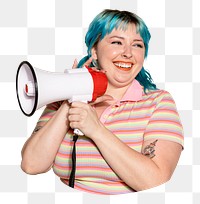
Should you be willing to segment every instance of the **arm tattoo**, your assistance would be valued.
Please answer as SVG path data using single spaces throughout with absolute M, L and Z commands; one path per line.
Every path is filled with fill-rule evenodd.
M 155 151 L 154 146 L 155 148 L 156 142 L 159 140 L 155 140 L 152 144 L 151 142 L 149 146 L 148 144 L 144 149 L 142 153 L 143 155 L 149 157 L 150 159 L 154 157 L 155 155 Z
M 35 129 L 34 129 L 32 134 L 34 134 L 38 132 L 42 127 L 43 126 L 36 126 Z

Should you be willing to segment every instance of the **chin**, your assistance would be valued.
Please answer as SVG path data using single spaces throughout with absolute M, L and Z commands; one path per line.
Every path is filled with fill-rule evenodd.
M 112 82 L 114 83 L 112 83 L 115 87 L 120 88 L 128 86 L 132 83 L 134 79 L 130 79 L 132 80 L 116 80 Z

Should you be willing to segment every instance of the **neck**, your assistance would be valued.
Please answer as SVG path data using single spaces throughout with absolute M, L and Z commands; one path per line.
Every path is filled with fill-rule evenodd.
M 123 97 L 129 86 L 121 87 L 117 88 L 112 86 L 112 85 L 109 84 L 108 86 L 105 94 L 108 95 L 112 96 L 115 100 L 119 100 Z

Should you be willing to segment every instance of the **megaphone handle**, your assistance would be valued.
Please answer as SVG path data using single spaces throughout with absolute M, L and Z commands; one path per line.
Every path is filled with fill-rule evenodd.
M 74 134 L 78 135 L 79 136 L 83 136 L 84 134 L 78 129 L 74 129 Z M 73 98 L 69 100 L 70 103 L 74 101 L 78 101 L 77 100 L 79 96 L 73 96 Z M 87 103 L 87 100 L 81 100 L 81 102 Z M 77 98 L 76 99 L 76 97 L 77 97 Z

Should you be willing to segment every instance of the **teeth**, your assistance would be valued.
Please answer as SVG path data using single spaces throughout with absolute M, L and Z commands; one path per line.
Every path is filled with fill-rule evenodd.
M 113 63 L 117 66 L 123 68 L 129 68 L 133 65 L 129 63 L 130 64 L 124 63 Z

